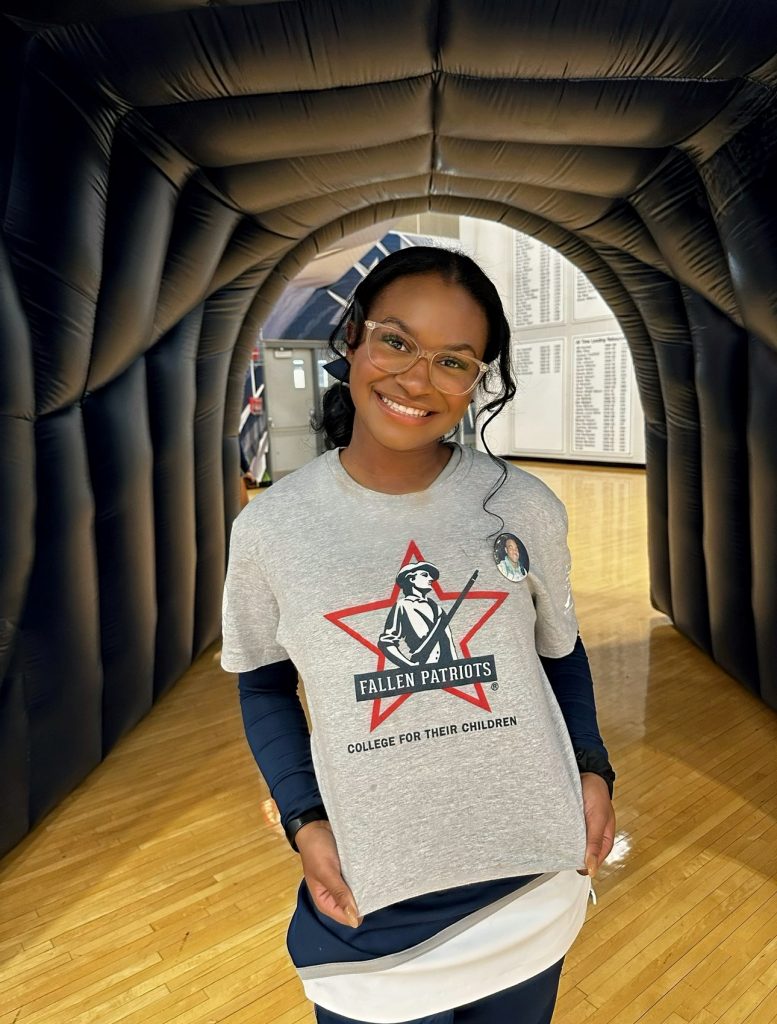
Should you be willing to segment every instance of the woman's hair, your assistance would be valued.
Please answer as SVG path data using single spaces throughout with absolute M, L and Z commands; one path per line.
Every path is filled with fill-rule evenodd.
M 516 388 L 511 369 L 510 330 L 496 287 L 475 261 L 461 252 L 429 246 L 412 246 L 392 253 L 381 259 L 358 285 L 329 338 L 330 347 L 336 356 L 341 356 L 345 345 L 355 348 L 360 342 L 364 324 L 377 297 L 393 281 L 406 276 L 432 274 L 442 277 L 445 282 L 463 287 L 483 310 L 487 320 L 488 332 L 483 361 L 489 364 L 488 370 L 475 389 L 488 399 L 480 405 L 475 418 L 476 423 L 485 416 L 480 431 L 481 440 L 488 454 L 500 468 L 501 476 L 483 502 L 483 508 L 501 487 L 507 476 L 507 468 L 504 462 L 492 453 L 485 437 L 486 427 L 514 396 Z M 344 447 L 350 443 L 355 413 L 353 402 L 348 387 L 338 382 L 323 395 L 323 415 L 312 421 L 313 429 L 323 433 L 328 447 Z M 346 336 L 354 340 L 346 344 Z

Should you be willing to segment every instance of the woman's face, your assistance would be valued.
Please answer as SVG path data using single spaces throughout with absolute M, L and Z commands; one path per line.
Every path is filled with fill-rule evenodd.
M 350 389 L 355 408 L 354 440 L 361 444 L 371 441 L 393 451 L 411 451 L 433 445 L 462 419 L 471 400 L 471 394 L 453 396 L 439 391 L 430 382 L 428 360 L 421 358 L 410 369 L 399 374 L 390 374 L 374 366 L 369 360 L 365 343 L 358 339 L 359 345 L 346 353 L 351 366 L 349 377 Z M 381 291 L 365 314 L 368 319 L 395 324 L 414 338 L 422 349 L 429 352 L 466 346 L 462 351 L 482 361 L 487 342 L 488 325 L 485 313 L 464 287 L 447 282 L 436 273 L 399 277 Z

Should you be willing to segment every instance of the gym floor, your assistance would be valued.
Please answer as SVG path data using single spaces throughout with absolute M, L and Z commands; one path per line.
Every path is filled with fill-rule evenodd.
M 618 775 L 615 804 L 619 822 L 616 845 L 595 883 L 598 900 L 567 960 L 554 1024 L 774 1024 L 777 1020 L 777 715 L 708 660 L 649 605 L 646 556 L 645 476 L 641 470 L 528 464 L 568 505 L 578 617 L 596 680 L 600 724 Z M 299 880 L 298 860 L 286 843 L 243 736 L 234 678 L 221 672 L 215 644 L 92 775 L 0 863 L 0 1024 L 306 1024 L 314 1018 L 285 951 L 285 931 Z

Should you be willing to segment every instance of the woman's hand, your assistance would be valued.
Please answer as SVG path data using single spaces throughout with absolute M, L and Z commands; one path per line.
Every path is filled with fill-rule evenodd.
M 341 924 L 356 928 L 361 923 L 352 892 L 343 878 L 336 842 L 328 821 L 315 821 L 303 826 L 295 835 L 295 842 L 300 853 L 305 880 L 312 898 L 319 911 Z
M 613 847 L 616 823 L 614 811 L 606 781 L 599 775 L 589 772 L 585 772 L 580 775 L 581 780 L 586 828 L 585 870 L 580 870 L 579 874 L 586 874 L 593 878 Z

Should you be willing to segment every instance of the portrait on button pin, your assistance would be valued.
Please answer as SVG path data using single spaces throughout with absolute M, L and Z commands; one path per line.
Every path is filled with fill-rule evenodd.
M 517 536 L 511 533 L 501 533 L 494 543 L 494 556 L 497 567 L 502 575 L 512 582 L 522 581 L 529 573 L 529 557 L 526 548 Z

